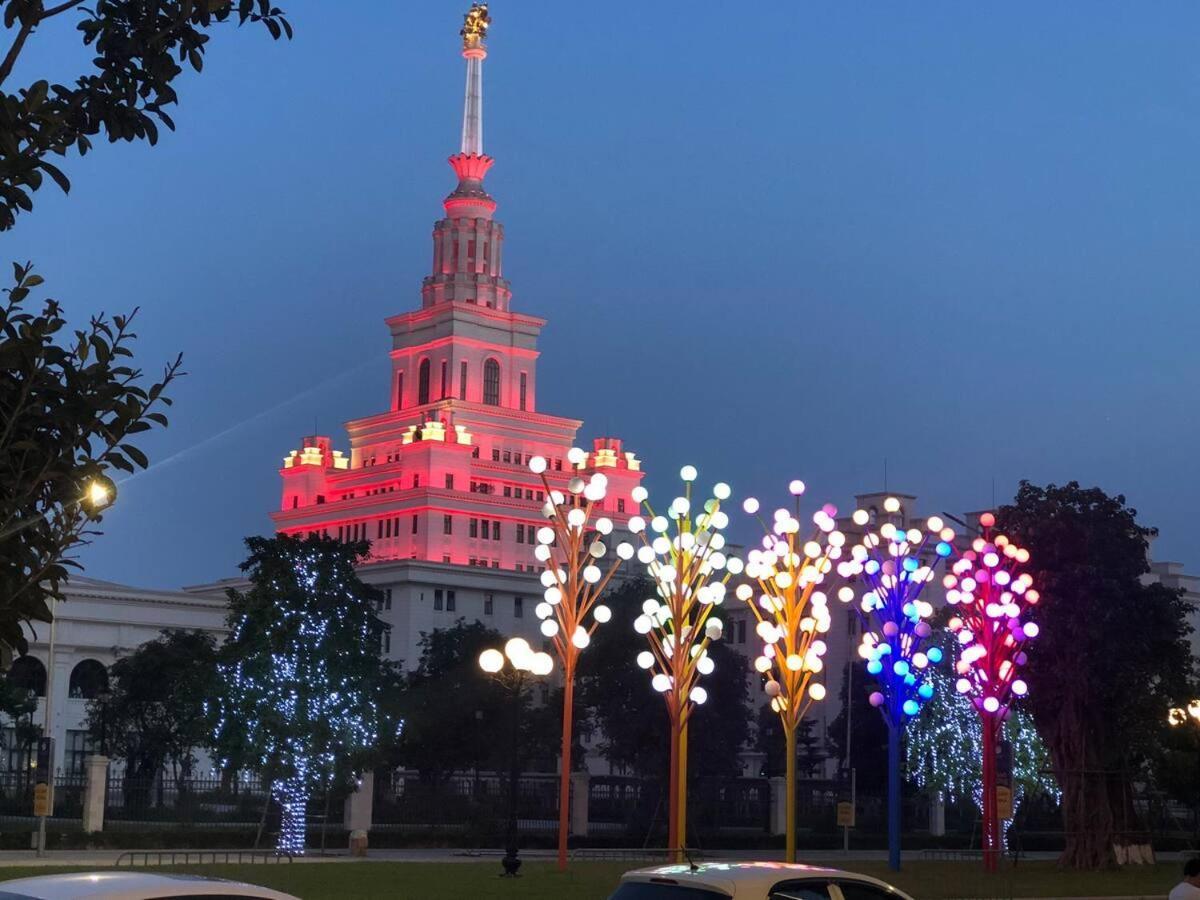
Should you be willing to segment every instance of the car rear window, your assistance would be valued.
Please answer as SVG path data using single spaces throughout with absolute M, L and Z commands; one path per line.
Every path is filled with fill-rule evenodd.
M 663 881 L 649 882 L 625 881 L 608 900 L 729 900 L 729 895 L 722 892 L 706 888 Z

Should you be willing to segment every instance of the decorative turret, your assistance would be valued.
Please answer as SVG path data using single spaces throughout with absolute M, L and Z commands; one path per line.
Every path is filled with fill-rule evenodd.
M 498 203 L 484 190 L 483 181 L 495 160 L 483 153 L 483 62 L 487 56 L 485 37 L 491 22 L 486 3 L 475 3 L 464 17 L 462 56 L 466 59 L 467 73 L 460 152 L 448 159 L 458 179 L 457 187 L 443 202 L 446 218 L 435 224 L 433 274 L 425 279 L 422 292 L 424 308 L 448 301 L 465 302 L 507 311 L 511 292 L 502 275 L 501 249 L 504 236 L 503 226 L 492 220 Z

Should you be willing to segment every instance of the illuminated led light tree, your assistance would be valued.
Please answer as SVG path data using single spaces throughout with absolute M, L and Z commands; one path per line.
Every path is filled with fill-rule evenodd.
M 363 585 L 354 567 L 370 555 L 367 541 L 349 544 L 322 537 L 301 539 L 280 534 L 272 538 L 248 537 L 249 557 L 241 568 L 249 574 L 250 590 L 229 590 L 229 630 L 218 669 L 221 689 L 214 701 L 215 742 L 223 756 L 222 766 L 253 763 L 272 778 L 271 791 L 283 812 L 277 850 L 294 854 L 304 853 L 307 799 L 316 789 L 328 789 L 354 758 L 376 746 L 382 718 L 375 702 L 384 680 L 379 650 L 383 626 L 374 613 L 378 591 Z
M 932 697 L 935 689 L 926 669 L 942 660 L 942 651 L 935 646 L 924 649 L 933 631 L 928 621 L 933 606 L 919 597 L 924 587 L 934 579 L 937 562 L 951 555 L 954 532 L 935 516 L 927 521 L 927 531 L 918 528 L 902 529 L 888 521 L 876 532 L 866 531 L 861 542 L 852 548 L 850 559 L 838 564 L 838 574 L 860 582 L 863 588 L 856 607 L 864 631 L 858 652 L 877 683 L 868 700 L 881 711 L 888 728 L 888 807 L 889 865 L 894 871 L 900 868 L 901 815 L 900 798 L 901 776 L 901 738 L 907 722 L 919 714 L 924 703 Z M 839 589 L 839 599 L 847 604 L 856 599 L 854 588 L 848 585 Z M 889 497 L 884 504 L 885 513 L 895 514 L 901 509 L 898 499 Z M 855 510 L 853 522 L 864 527 L 870 520 L 865 510 Z
M 642 536 L 643 544 L 636 553 L 656 585 L 657 598 L 647 599 L 633 627 L 647 637 L 650 649 L 637 655 L 638 666 L 651 672 L 651 686 L 664 696 L 670 726 L 670 761 L 668 779 L 668 845 L 674 852 L 686 847 L 687 727 L 693 709 L 707 700 L 707 690 L 699 684 L 700 678 L 713 672 L 714 664 L 706 649 L 723 635 L 723 621 L 712 614 L 724 601 L 728 579 L 744 569 L 740 560 L 723 553 L 728 516 L 719 507 L 731 494 L 729 486 L 720 482 L 694 517 L 692 511 L 692 485 L 698 474 L 694 466 L 684 466 L 680 473 L 685 485 L 684 495 L 674 498 L 665 516 L 654 514 L 645 489 L 639 485 L 631 494 L 650 517 L 649 526 L 640 515 L 630 518 L 629 530 Z
M 547 478 L 547 461 L 539 456 L 530 459 L 529 468 L 543 480 L 547 499 L 542 511 L 549 523 L 538 530 L 535 557 L 548 566 L 541 576 L 545 599 L 535 607 L 542 634 L 552 642 L 562 668 L 564 685 L 558 842 L 558 869 L 565 870 L 567 861 L 574 685 L 579 654 L 588 647 L 596 627 L 611 620 L 611 609 L 598 601 L 621 563 L 634 557 L 634 547 L 625 541 L 616 545 L 614 558 L 603 567 L 614 525 L 611 519 L 602 516 L 592 520 L 593 511 L 607 494 L 607 477 L 598 472 L 586 479 L 576 474 L 568 480 L 566 493 L 551 486 Z M 580 448 L 571 448 L 566 457 L 573 467 L 582 466 L 588 455 Z
M 748 551 L 744 573 L 758 585 L 758 592 L 750 582 L 737 586 L 736 596 L 748 604 L 758 621 L 756 631 L 764 646 L 761 654 L 755 661 L 755 668 L 764 678 L 764 691 L 770 698 L 771 709 L 779 716 L 785 737 L 786 755 L 785 794 L 786 798 L 785 861 L 795 862 L 796 731 L 814 701 L 824 700 L 826 689 L 820 678 L 827 646 L 822 636 L 829 631 L 831 621 L 826 595 L 817 588 L 832 570 L 846 539 L 835 527 L 836 509 L 829 505 L 814 513 L 815 533 L 807 542 L 800 538 L 800 497 L 805 490 L 803 482 L 794 479 L 788 488 L 794 497 L 795 512 L 778 508 L 771 523 L 759 518 L 766 532 L 761 548 Z M 752 515 L 759 513 L 759 500 L 750 497 L 743 502 L 744 511 Z
M 980 517 L 982 532 L 943 578 L 947 601 L 957 609 L 947 625 L 960 644 L 956 690 L 968 697 L 979 714 L 982 728 L 982 780 L 983 844 L 985 868 L 994 871 L 1001 848 L 1000 819 L 997 798 L 997 752 L 1014 698 L 1024 696 L 1029 689 L 1017 672 L 1026 662 L 1026 643 L 1038 634 L 1038 625 L 1021 619 L 1039 600 L 1038 592 L 1032 588 L 1033 578 L 1019 568 L 1030 560 L 1028 551 L 1015 545 L 1004 534 L 991 534 L 996 518 L 989 512 Z

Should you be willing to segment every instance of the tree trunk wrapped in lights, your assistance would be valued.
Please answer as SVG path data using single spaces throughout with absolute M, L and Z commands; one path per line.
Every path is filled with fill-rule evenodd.
M 867 672 L 876 678 L 876 689 L 870 695 L 870 703 L 879 709 L 888 726 L 888 807 L 889 867 L 899 871 L 901 835 L 900 772 L 901 741 L 906 723 L 919 714 L 923 704 L 933 696 L 933 685 L 926 668 L 941 661 L 943 653 L 936 645 L 924 649 L 933 631 L 927 620 L 933 612 L 932 606 L 919 598 L 924 586 L 934 579 L 936 564 L 950 555 L 955 532 L 934 516 L 927 521 L 928 532 L 915 527 L 905 530 L 888 521 L 875 532 L 867 531 L 860 543 L 852 548 L 850 560 L 837 564 L 841 576 L 861 581 L 863 588 L 857 607 L 863 630 L 859 654 L 867 663 Z M 848 585 L 839 590 L 839 599 L 847 604 L 855 599 L 855 589 Z M 856 510 L 852 518 L 856 525 L 866 526 L 871 518 L 865 510 Z M 890 497 L 885 502 L 885 513 L 894 514 L 901 508 L 898 499 Z M 924 559 L 932 549 L 933 557 L 927 564 Z
M 562 667 L 564 687 L 558 841 L 558 869 L 566 869 L 575 677 L 579 655 L 589 644 L 596 627 L 611 620 L 611 610 L 598 601 L 622 562 L 633 558 L 634 548 L 624 541 L 616 545 L 616 555 L 603 570 L 601 565 L 609 550 L 605 542 L 613 532 L 613 522 L 604 516 L 592 520 L 592 513 L 607 493 L 607 477 L 597 472 L 586 480 L 578 474 L 569 479 L 566 493 L 552 487 L 546 477 L 547 461 L 541 456 L 531 458 L 529 468 L 543 480 L 547 498 L 543 512 L 549 523 L 538 530 L 535 557 L 548 566 L 542 574 L 545 598 L 536 608 L 542 634 L 551 640 Z M 583 464 L 588 456 L 581 448 L 572 448 L 566 457 L 574 467 Z
M 742 571 L 742 561 L 724 554 L 725 539 L 721 531 L 728 526 L 728 516 L 720 510 L 720 502 L 730 497 L 730 486 L 719 482 L 697 516 L 692 515 L 692 485 L 698 474 L 693 466 L 684 466 L 680 475 L 685 484 L 684 496 L 674 498 L 666 516 L 655 514 L 649 503 L 647 490 L 639 486 L 633 490 L 633 499 L 641 504 L 650 517 L 649 527 L 642 517 L 632 517 L 628 526 L 633 533 L 641 535 L 643 543 L 637 554 L 653 579 L 658 597 L 645 600 L 642 613 L 634 622 L 635 630 L 647 636 L 650 649 L 637 655 L 638 666 L 652 672 L 652 687 L 664 696 L 670 725 L 670 762 L 668 778 L 668 847 L 675 852 L 686 847 L 687 726 L 693 708 L 707 700 L 707 692 L 699 683 L 700 677 L 711 673 L 715 665 L 706 652 L 709 643 L 722 637 L 724 623 L 711 612 L 724 601 L 727 580 Z
M 983 845 L 985 868 L 994 871 L 1001 848 L 1000 820 L 997 792 L 997 755 L 1012 701 L 1028 693 L 1027 683 L 1018 676 L 1018 669 L 1027 662 L 1025 643 L 1038 635 L 1038 625 L 1021 619 L 1040 599 L 1029 573 L 1019 573 L 1019 567 L 1029 561 L 1028 551 L 1015 545 L 1004 534 L 991 534 L 996 518 L 989 512 L 979 518 L 983 530 L 943 579 L 948 603 L 957 609 L 947 625 L 960 644 L 956 688 L 959 693 L 968 696 L 980 716 L 982 732 L 982 779 Z
M 826 505 L 813 516 L 817 531 L 811 540 L 800 544 L 799 498 L 804 491 L 803 481 L 791 481 L 790 490 L 795 499 L 795 514 L 785 509 L 777 509 L 770 525 L 760 518 L 766 533 L 761 548 L 748 551 L 744 574 L 758 584 L 759 596 L 749 582 L 737 586 L 736 595 L 748 604 L 758 621 L 756 631 L 763 643 L 763 653 L 755 660 L 755 668 L 765 679 L 764 688 L 784 730 L 786 752 L 786 862 L 794 862 L 796 849 L 796 733 L 812 702 L 824 699 L 827 690 L 819 677 L 827 644 L 821 636 L 829 631 L 831 621 L 826 595 L 816 589 L 833 569 L 834 560 L 840 557 L 846 537 L 835 529 L 835 508 Z M 746 513 L 757 514 L 760 504 L 752 497 L 742 503 Z

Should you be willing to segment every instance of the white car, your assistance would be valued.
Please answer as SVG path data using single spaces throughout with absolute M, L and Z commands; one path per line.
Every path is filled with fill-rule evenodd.
M 710 862 L 678 864 L 639 869 L 626 873 L 609 900 L 740 900 L 913 900 L 908 895 L 877 879 L 835 869 L 777 862 Z
M 119 871 L 103 871 L 42 876 L 4 881 L 0 881 L 0 900 L 138 900 L 199 900 L 203 898 L 222 898 L 226 900 L 298 900 L 293 896 L 269 889 L 243 883 L 191 875 Z

